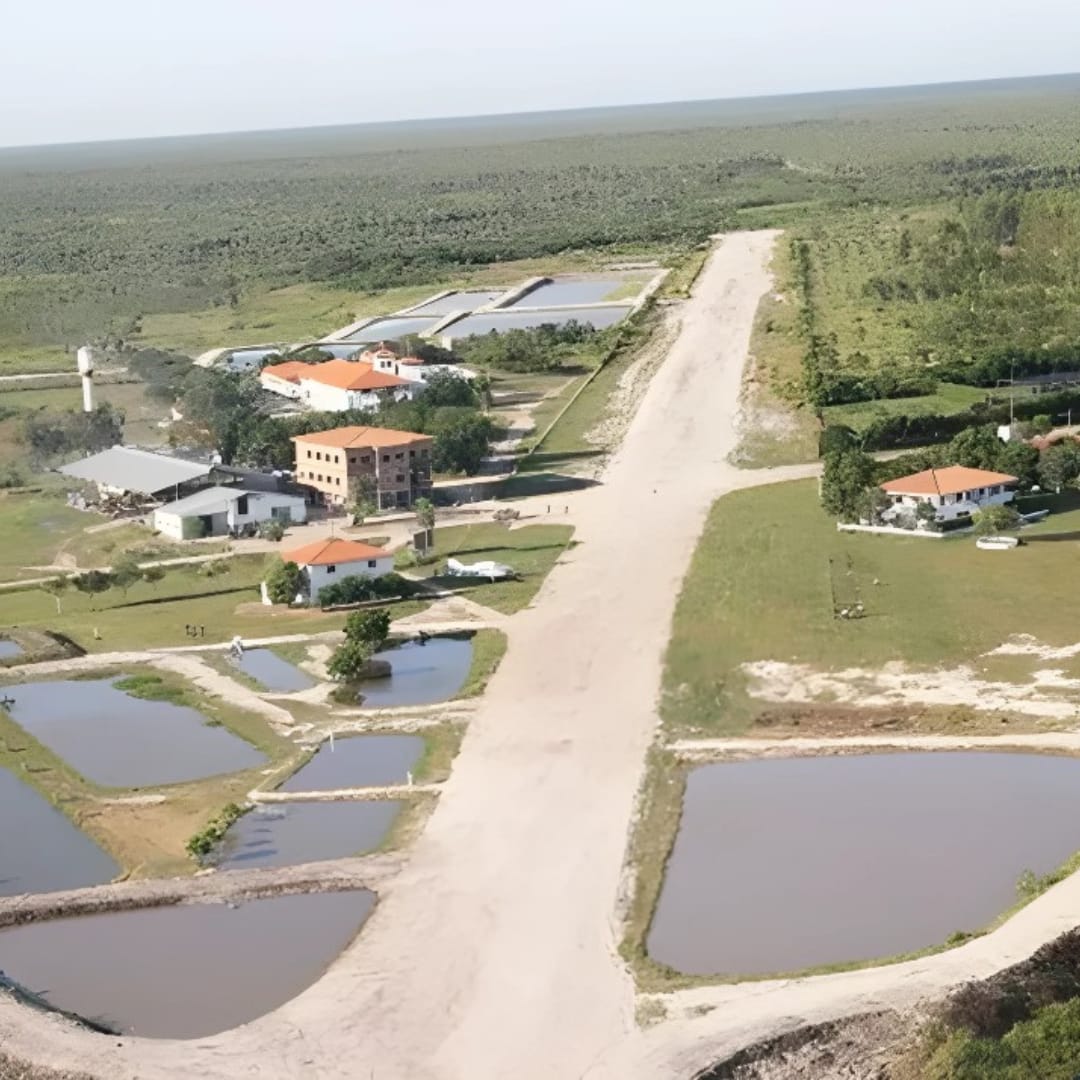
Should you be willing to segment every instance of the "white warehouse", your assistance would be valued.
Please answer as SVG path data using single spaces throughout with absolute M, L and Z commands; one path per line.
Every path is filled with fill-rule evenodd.
M 265 521 L 277 520 L 285 524 L 306 522 L 306 503 L 302 496 L 273 492 L 261 492 L 238 488 L 215 486 L 200 491 L 155 510 L 153 520 L 154 528 L 162 534 L 176 540 L 196 539 L 203 537 L 235 534 Z

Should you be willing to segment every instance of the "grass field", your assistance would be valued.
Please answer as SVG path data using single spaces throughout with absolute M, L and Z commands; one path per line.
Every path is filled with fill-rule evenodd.
M 52 563 L 62 547 L 80 537 L 87 526 L 104 523 L 106 518 L 94 513 L 77 511 L 67 506 L 62 495 L 32 495 L 0 494 L 0 580 L 14 580 L 20 577 L 40 575 L 23 569 L 28 565 L 46 565 Z
M 940 382 L 935 393 L 921 396 L 882 400 L 827 407 L 823 410 L 826 424 L 846 425 L 859 432 L 880 416 L 904 415 L 911 416 L 934 414 L 948 415 L 965 411 L 972 405 L 986 400 L 990 392 L 982 388 Z
M 1031 543 L 1010 554 L 1007 564 L 976 550 L 970 538 L 927 540 L 839 533 L 818 505 L 815 481 L 804 481 L 732 493 L 714 504 L 679 598 L 665 662 L 662 705 L 663 720 L 673 729 L 721 734 L 742 731 L 758 710 L 746 693 L 739 667 L 744 662 L 768 659 L 803 663 L 829 669 L 902 661 L 929 668 L 969 662 L 1015 633 L 1030 633 L 1052 646 L 1080 641 L 1080 623 L 1063 597 L 1062 583 L 1071 580 L 1076 561 L 1076 542 Z M 833 617 L 833 581 L 864 603 L 867 617 L 849 622 Z M 1080 530 L 1080 509 L 1058 514 L 1024 535 L 1032 537 Z
M 533 599 L 551 569 L 568 544 L 573 530 L 567 525 L 534 525 L 512 530 L 495 523 L 437 528 L 435 534 L 435 563 L 417 569 L 435 584 L 459 591 L 476 602 L 510 615 L 527 606 Z M 489 582 L 479 579 L 438 576 L 450 556 L 469 562 L 493 560 L 513 567 L 522 577 L 521 581 Z

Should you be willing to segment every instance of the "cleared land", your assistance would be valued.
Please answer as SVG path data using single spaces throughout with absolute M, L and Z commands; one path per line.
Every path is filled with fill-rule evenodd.
M 820 508 L 813 480 L 728 494 L 714 505 L 679 599 L 665 665 L 663 717 L 673 730 L 718 734 L 741 732 L 764 709 L 763 702 L 748 695 L 748 663 L 771 661 L 826 672 L 849 672 L 848 682 L 870 695 L 872 671 L 900 661 L 929 673 L 970 663 L 988 679 L 1029 679 L 1039 657 L 1009 664 L 984 656 L 1015 634 L 1032 634 L 1049 647 L 1071 645 L 1080 637 L 1073 614 L 1061 600 L 1060 583 L 1072 573 L 1075 543 L 1039 541 L 1043 536 L 1074 534 L 1080 524 L 1080 511 L 1067 508 L 1024 534 L 1031 541 L 1003 563 L 976 549 L 970 537 L 936 540 L 843 534 Z M 864 619 L 836 619 L 835 608 L 863 603 Z M 835 690 L 822 685 L 820 704 L 839 704 Z M 971 705 L 978 704 L 978 683 L 970 682 Z M 926 683 L 935 677 L 915 675 L 912 682 Z

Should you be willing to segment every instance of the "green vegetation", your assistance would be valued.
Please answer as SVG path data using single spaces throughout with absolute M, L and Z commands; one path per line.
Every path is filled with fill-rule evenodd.
M 507 648 L 507 637 L 502 631 L 488 629 L 483 629 L 476 632 L 471 639 L 473 648 L 470 670 L 458 697 L 472 697 L 481 694 L 501 662 Z
M 200 859 L 208 855 L 223 838 L 230 827 L 245 813 L 245 809 L 238 804 L 230 802 L 210 822 L 191 837 L 186 844 L 186 851 L 195 858 Z
M 295 562 L 283 560 L 279 557 L 274 557 L 270 562 L 265 577 L 267 595 L 274 604 L 292 604 L 297 596 L 304 588 L 305 578 L 300 568 Z
M 435 530 L 435 554 L 438 562 L 417 571 L 434 585 L 466 593 L 470 599 L 504 613 L 511 614 L 527 606 L 537 593 L 546 576 L 569 543 L 573 530 L 570 526 L 550 525 L 533 525 L 511 530 L 497 522 L 439 528 Z M 442 575 L 437 572 L 449 556 L 464 561 L 495 561 L 511 566 L 522 579 L 490 582 L 483 579 Z
M 840 534 L 818 505 L 816 483 L 803 481 L 732 493 L 714 504 L 678 601 L 665 666 L 661 712 L 667 724 L 676 730 L 714 734 L 742 732 L 763 709 L 747 692 L 742 663 L 777 659 L 831 670 L 862 666 L 873 668 L 897 660 L 929 668 L 972 662 L 1011 635 L 1035 628 L 1041 641 L 1058 646 L 1076 642 L 1076 623 L 1060 599 L 1060 582 L 1069 578 L 1073 557 L 1069 544 L 1036 542 L 1038 537 L 1068 533 L 1080 527 L 1080 511 L 1064 496 L 1055 505 L 1063 511 L 1024 532 L 1029 544 L 1018 550 L 1003 575 L 1001 562 L 976 551 L 970 539 L 927 539 Z M 842 601 L 863 603 L 867 617 L 851 621 L 835 617 L 837 591 Z
M 192 705 L 191 696 L 186 684 L 174 678 L 166 680 L 162 676 L 150 673 L 142 673 L 137 675 L 123 677 L 115 683 L 116 688 L 133 697 L 146 700 L 167 702 L 178 705 Z

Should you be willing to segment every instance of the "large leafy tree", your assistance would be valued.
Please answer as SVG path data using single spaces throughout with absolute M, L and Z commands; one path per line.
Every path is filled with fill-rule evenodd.
M 825 459 L 821 487 L 822 506 L 829 513 L 843 520 L 854 520 L 865 503 L 865 493 L 874 483 L 874 461 L 867 454 L 853 447 L 828 454 Z
M 366 646 L 373 652 L 378 651 L 385 643 L 389 634 L 391 620 L 388 612 L 384 607 L 351 612 L 346 621 L 345 630 L 346 640 Z

